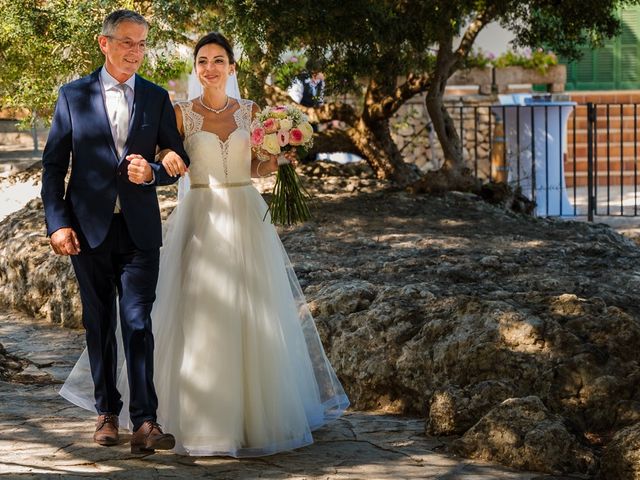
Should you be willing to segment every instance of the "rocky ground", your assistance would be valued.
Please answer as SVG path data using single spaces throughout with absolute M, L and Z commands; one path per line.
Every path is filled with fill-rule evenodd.
M 523 470 L 614 479 L 640 478 L 640 362 L 639 246 L 604 225 L 529 218 L 486 203 L 474 195 L 453 193 L 438 198 L 391 190 L 361 166 L 320 164 L 305 167 L 306 180 L 315 196 L 313 220 L 304 225 L 281 230 L 281 236 L 297 272 L 329 355 L 356 409 L 423 417 L 425 434 L 448 438 L 446 451 L 472 458 L 497 462 Z M 0 223 L 0 297 L 7 306 L 70 328 L 79 325 L 79 303 L 68 260 L 50 255 L 44 235 L 41 202 L 36 199 Z M 173 189 L 161 190 L 166 214 L 173 206 Z

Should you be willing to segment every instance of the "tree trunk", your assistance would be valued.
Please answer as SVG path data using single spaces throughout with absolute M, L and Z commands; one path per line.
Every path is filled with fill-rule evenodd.
M 441 42 L 435 69 L 426 96 L 425 103 L 435 131 L 443 151 L 444 157 L 444 163 L 440 170 L 431 172 L 411 188 L 415 191 L 424 191 L 437 193 L 452 190 L 468 191 L 477 189 L 477 181 L 472 177 L 470 169 L 466 167 L 463 157 L 461 140 L 453 120 L 447 110 L 443 100 L 447 81 L 456 69 L 456 59 L 452 51 L 447 51 L 447 42 Z
M 404 161 L 400 152 L 392 138 L 389 127 L 389 119 L 364 121 L 366 120 L 361 118 L 352 132 L 351 136 L 358 149 L 364 153 L 366 159 L 378 178 L 388 180 L 400 187 L 404 187 L 418 180 L 420 176 L 416 170 Z
M 418 180 L 420 176 L 413 167 L 403 161 L 400 153 L 390 134 L 387 120 L 369 125 L 360 119 L 356 127 L 350 127 L 346 129 L 339 129 L 331 128 L 317 134 L 310 154 L 341 152 L 352 153 L 364 158 L 374 171 L 378 178 L 388 180 L 398 187 L 406 186 Z
M 404 187 L 418 180 L 420 176 L 416 169 L 404 162 L 403 158 L 391 135 L 390 126 L 390 113 L 386 113 L 382 103 L 393 94 L 396 88 L 396 78 L 376 78 L 372 73 L 365 96 L 362 114 L 354 126 L 353 138 L 357 147 L 364 152 L 368 162 L 376 174 L 378 178 L 389 180 L 399 187 Z M 389 59 L 392 64 L 397 59 Z
M 429 91 L 425 101 L 428 113 L 432 121 L 434 130 L 440 142 L 444 155 L 444 162 L 442 169 L 446 171 L 460 171 L 463 167 L 463 161 L 461 141 L 457 131 L 453 120 L 449 114 L 443 101 L 443 94 L 439 90 L 435 92 Z
M 336 119 L 345 122 L 348 126 L 346 130 L 334 129 L 326 130 L 315 137 L 311 154 L 338 152 L 354 153 L 366 159 L 378 178 L 391 181 L 395 186 L 404 187 L 417 181 L 421 176 L 415 168 L 404 161 L 400 152 L 391 135 L 389 123 L 390 119 L 379 112 L 384 112 L 383 101 L 388 100 L 389 95 L 385 90 L 393 90 L 396 85 L 380 85 L 371 79 L 367 91 L 363 112 L 359 115 L 352 106 L 339 103 L 331 104 L 318 108 L 299 107 L 313 120 L 324 122 Z M 264 86 L 264 95 L 270 104 L 287 103 L 286 93 L 274 86 Z
M 415 192 L 441 193 L 452 190 L 465 191 L 476 191 L 479 187 L 479 181 L 473 177 L 470 169 L 465 165 L 462 152 L 462 144 L 454 123 L 443 102 L 443 93 L 432 94 L 429 92 L 426 99 L 426 106 L 444 155 L 444 163 L 439 171 L 431 172 L 410 187 Z

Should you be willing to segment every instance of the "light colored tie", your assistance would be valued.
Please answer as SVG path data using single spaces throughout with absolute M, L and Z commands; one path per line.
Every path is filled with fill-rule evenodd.
M 130 113 L 126 94 L 128 87 L 124 84 L 119 84 L 115 87 L 119 92 L 119 98 L 116 107 L 115 118 L 116 134 L 115 143 L 117 152 L 119 159 L 121 158 L 124 150 L 124 148 L 128 134 Z M 117 195 L 114 213 L 120 213 L 121 209 L 119 198 Z
M 120 95 L 116 107 L 115 117 L 116 133 L 116 137 L 115 141 L 118 157 L 122 156 L 128 133 L 130 114 L 126 94 L 128 87 L 124 84 L 118 84 L 115 88 L 119 91 Z

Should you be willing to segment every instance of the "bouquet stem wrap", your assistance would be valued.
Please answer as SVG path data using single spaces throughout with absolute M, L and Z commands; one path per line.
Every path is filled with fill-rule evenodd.
M 310 216 L 310 212 L 307 203 L 310 198 L 309 194 L 303 186 L 291 163 L 279 164 L 272 196 L 269 204 L 269 208 L 267 213 L 271 213 L 271 220 L 273 224 L 286 225 L 291 225 L 309 220 Z

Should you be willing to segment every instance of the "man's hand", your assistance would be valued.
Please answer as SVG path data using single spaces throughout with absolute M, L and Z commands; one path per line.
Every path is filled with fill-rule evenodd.
M 50 238 L 50 244 L 55 253 L 59 255 L 76 255 L 80 253 L 80 243 L 76 233 L 71 227 L 64 227 L 53 232 Z
M 151 167 L 144 157 L 138 154 L 131 154 L 126 157 L 129 162 L 128 169 L 128 175 L 129 181 L 135 184 L 142 184 L 146 182 L 150 182 L 153 178 L 153 172 Z

